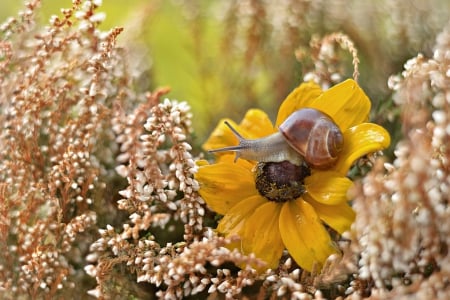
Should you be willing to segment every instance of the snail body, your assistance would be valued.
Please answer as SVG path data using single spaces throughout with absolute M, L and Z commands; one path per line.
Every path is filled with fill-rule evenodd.
M 336 161 L 343 147 L 343 136 L 341 131 L 335 122 L 326 114 L 318 110 L 311 108 L 305 108 L 293 112 L 279 127 L 279 131 L 266 137 L 255 139 L 245 139 L 227 122 L 225 122 L 239 141 L 238 145 L 211 150 L 210 152 L 222 152 L 231 151 L 236 152 L 236 156 L 235 161 L 239 158 L 261 162 L 276 162 L 289 161 L 294 164 L 299 165 L 304 161 L 311 166 L 317 168 L 325 168 L 333 165 Z

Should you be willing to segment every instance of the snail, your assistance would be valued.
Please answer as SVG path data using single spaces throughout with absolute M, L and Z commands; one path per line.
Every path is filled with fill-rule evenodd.
M 225 123 L 237 138 L 240 143 L 236 146 L 230 146 L 208 151 L 212 153 L 231 151 L 236 153 L 235 161 L 240 157 L 247 160 L 252 160 L 260 162 L 277 162 L 288 161 L 299 166 L 304 161 L 313 168 L 325 168 L 334 164 L 343 148 L 343 134 L 335 122 L 326 114 L 316 109 L 310 108 L 303 108 L 292 113 L 279 127 L 279 131 L 266 137 L 255 139 L 246 139 L 239 134 L 240 133 L 227 122 Z

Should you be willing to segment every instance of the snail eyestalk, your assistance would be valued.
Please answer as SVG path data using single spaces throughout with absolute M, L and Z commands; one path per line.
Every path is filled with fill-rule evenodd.
M 243 141 L 245 145 L 245 143 L 246 139 L 242 137 L 242 136 L 228 121 L 224 121 L 225 125 L 227 125 L 230 129 L 239 142 L 239 144 L 235 146 L 230 146 L 211 150 L 207 151 L 210 153 L 227 152 L 235 152 L 236 154 L 234 161 L 235 163 L 240 156 L 243 145 Z
M 243 140 L 245 140 L 239 132 L 227 121 L 224 122 L 233 133 L 235 137 L 239 140 L 239 145 L 235 146 L 230 146 L 216 149 L 210 150 L 208 150 L 209 153 L 226 152 L 236 152 L 236 158 L 235 156 L 234 161 L 235 163 L 238 159 L 240 155 L 240 151 L 242 148 L 241 144 Z
M 232 126 L 228 121 L 224 121 L 225 125 L 227 125 L 233 133 L 239 140 L 243 140 L 244 139 L 240 133 L 233 127 Z

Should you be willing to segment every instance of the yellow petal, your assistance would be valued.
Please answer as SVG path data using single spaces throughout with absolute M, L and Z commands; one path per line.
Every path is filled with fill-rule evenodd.
M 253 139 L 263 137 L 272 134 L 274 131 L 274 129 L 271 121 L 267 114 L 263 111 L 258 109 L 251 109 L 247 111 L 247 112 L 244 118 L 239 125 L 240 130 L 246 131 L 252 134 L 249 136 L 244 136 L 244 137 Z
M 242 200 L 232 207 L 220 221 L 216 231 L 226 236 L 230 236 L 235 234 L 240 235 L 241 230 L 243 229 L 243 225 L 246 219 L 250 217 L 255 211 L 258 207 L 268 202 L 268 200 L 259 195 L 254 195 Z
M 312 82 L 309 82 L 301 84 L 288 95 L 281 105 L 278 114 L 276 122 L 276 128 L 293 112 L 299 109 L 306 107 L 311 107 L 311 103 L 318 97 L 321 95 L 322 91 L 320 87 L 316 83 Z
M 267 264 L 266 268 L 275 268 L 278 266 L 280 258 L 284 249 L 279 230 L 279 219 L 281 204 L 273 202 L 267 202 L 256 209 L 250 218 L 248 218 L 245 223 L 245 227 L 241 236 L 242 246 L 243 249 L 246 254 L 253 253 L 259 258 L 266 262 Z
M 311 103 L 311 107 L 315 108 L 330 115 L 343 132 L 350 127 L 357 125 L 368 120 L 371 104 L 369 99 L 363 91 L 354 80 L 349 79 L 334 86 L 327 90 Z
M 305 178 L 305 185 L 307 193 L 316 201 L 327 205 L 334 205 L 343 203 L 348 201 L 347 197 L 347 193 L 348 189 L 352 186 L 352 181 L 335 171 L 316 171 L 310 176 Z
M 352 164 L 359 158 L 367 154 L 387 148 L 390 143 L 390 137 L 388 132 L 381 126 L 371 123 L 362 123 L 349 129 L 343 133 L 344 137 L 344 144 L 343 149 L 336 164 L 333 169 L 345 176 Z
M 332 254 L 337 252 L 328 233 L 325 229 L 320 220 L 313 207 L 301 198 L 297 200 L 286 202 L 281 209 L 280 218 L 280 231 L 283 242 L 289 252 L 299 266 L 308 271 L 312 271 L 314 265 L 320 269 L 327 258 Z
M 201 166 L 209 165 L 209 162 L 208 161 L 204 159 L 201 159 L 196 161 L 196 165 L 200 167 Z
M 355 213 L 351 207 L 348 203 L 343 203 L 336 205 L 328 205 L 322 204 L 307 196 L 309 195 L 304 195 L 304 198 L 311 204 L 321 220 L 339 233 L 341 234 L 346 231 L 349 230 L 351 225 L 354 221 L 355 217 Z
M 210 165 L 200 166 L 198 171 L 195 175 L 196 180 L 200 183 L 200 188 L 199 193 L 211 209 L 220 214 L 226 214 L 235 204 L 244 199 L 258 194 L 254 182 L 253 173 L 244 167 L 237 163 L 219 163 Z
M 217 158 L 216 163 L 228 163 L 231 165 L 228 167 L 232 168 L 236 165 L 238 165 L 252 172 L 253 168 L 256 164 L 256 162 L 252 161 L 248 161 L 243 159 L 239 159 L 235 162 L 235 154 L 231 153 L 226 153 L 223 155 L 221 155 Z

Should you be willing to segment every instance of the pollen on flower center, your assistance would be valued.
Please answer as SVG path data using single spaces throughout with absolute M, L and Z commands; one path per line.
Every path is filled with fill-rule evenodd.
M 259 193 L 270 201 L 280 202 L 284 202 L 298 198 L 305 192 L 304 179 L 311 174 L 309 167 L 303 163 L 300 166 L 293 164 L 288 161 L 284 161 L 282 162 L 260 162 L 256 165 L 255 174 L 255 179 L 256 187 Z

